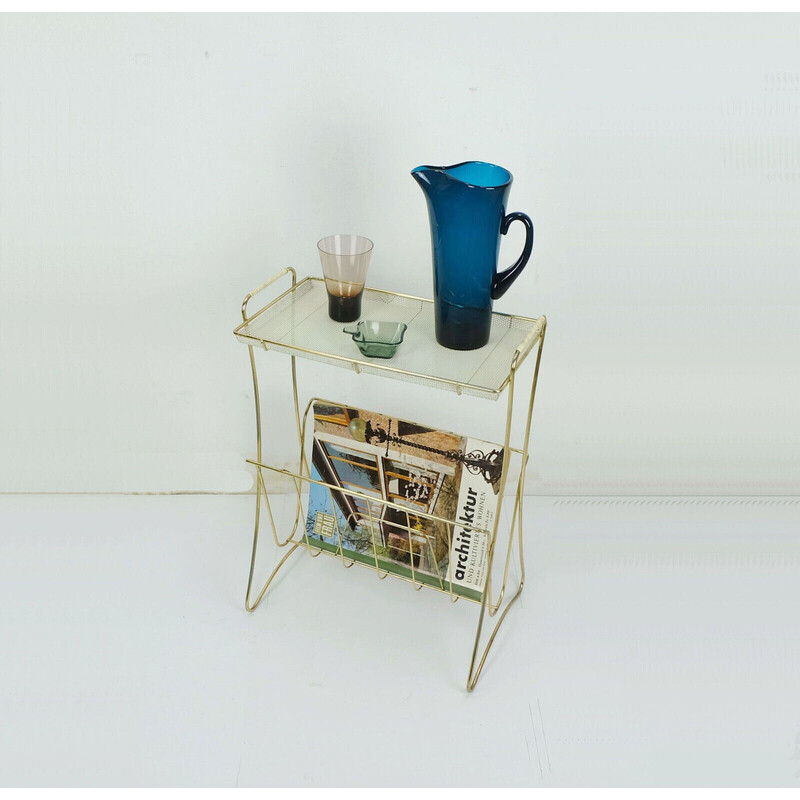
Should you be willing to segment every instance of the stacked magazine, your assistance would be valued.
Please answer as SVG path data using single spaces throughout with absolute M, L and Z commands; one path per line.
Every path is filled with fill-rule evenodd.
M 317 402 L 313 407 L 314 425 L 306 533 L 310 545 L 406 578 L 475 600 L 480 599 L 486 582 L 489 541 L 494 525 L 505 454 L 500 446 L 360 409 Z

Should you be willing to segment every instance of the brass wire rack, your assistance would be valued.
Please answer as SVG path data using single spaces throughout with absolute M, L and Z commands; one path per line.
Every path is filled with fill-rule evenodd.
M 336 326 L 327 316 L 327 295 L 321 278 L 298 279 L 293 268 L 286 268 L 248 294 L 242 304 L 243 322 L 233 332 L 239 340 L 248 345 L 255 399 L 257 446 L 256 458 L 246 460 L 256 469 L 256 504 L 253 542 L 245 602 L 248 612 L 256 609 L 279 571 L 294 552 L 305 548 L 313 558 L 325 553 L 339 560 L 346 569 L 358 563 L 384 579 L 390 575 L 408 581 L 418 590 L 426 587 L 448 595 L 453 603 L 460 599 L 477 603 L 480 607 L 466 686 L 473 691 L 498 631 L 509 610 L 523 590 L 525 576 L 523 553 L 523 486 L 529 454 L 531 420 L 546 327 L 546 317 L 532 318 L 494 313 L 489 344 L 477 351 L 447 351 L 447 358 L 442 358 L 442 349 L 435 343 L 431 300 L 374 289 L 364 289 L 361 317 L 406 322 L 409 326 L 406 343 L 390 364 L 353 357 L 352 343 L 346 337 L 330 335 Z M 313 404 L 331 402 L 312 396 L 301 415 L 297 379 L 297 358 L 314 360 L 377 375 L 494 400 L 507 391 L 504 448 L 510 457 L 504 459 L 493 529 L 485 530 L 459 522 L 458 527 L 489 536 L 487 578 L 483 591 L 471 597 L 455 591 L 449 568 L 442 574 L 429 575 L 415 569 L 409 534 L 409 566 L 398 575 L 396 563 L 389 573 L 374 542 L 355 555 L 344 555 L 341 531 L 337 530 L 336 545 L 308 538 L 304 501 L 312 484 L 326 487 L 332 505 L 334 492 L 367 501 L 368 510 L 374 503 L 403 510 L 390 500 L 381 499 L 312 478 L 306 453 L 307 420 Z M 262 414 L 255 354 L 256 348 L 289 354 L 294 412 L 299 448 L 299 472 L 295 472 L 266 463 L 262 451 Z M 527 404 L 523 440 L 518 448 L 512 445 L 511 438 L 517 372 L 535 346 L 536 353 Z M 263 508 L 276 546 L 287 549 L 253 600 L 252 595 Z M 272 478 L 291 481 L 296 496 L 294 520 L 288 533 L 279 534 L 268 490 Z M 501 511 L 511 462 L 515 459 L 519 469 L 510 524 L 506 533 L 500 537 Z M 291 276 L 291 286 L 248 317 L 248 304 L 253 298 L 284 276 Z M 514 536 L 516 535 L 520 582 L 511 596 L 506 593 Z M 449 552 L 455 523 L 437 515 L 414 512 L 444 526 Z M 498 592 L 493 596 L 492 576 L 499 542 L 504 549 L 499 558 L 503 566 Z M 481 643 L 485 618 L 499 616 L 482 650 Z M 412 531 L 398 522 L 394 527 Z

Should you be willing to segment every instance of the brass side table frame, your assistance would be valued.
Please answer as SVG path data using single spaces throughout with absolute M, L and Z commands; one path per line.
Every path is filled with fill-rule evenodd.
M 507 390 L 504 451 L 520 458 L 520 469 L 505 549 L 502 581 L 496 598 L 492 599 L 492 572 L 497 554 L 501 514 L 511 457 L 504 458 L 494 525 L 491 531 L 472 530 L 489 535 L 488 569 L 486 586 L 479 599 L 480 608 L 466 685 L 468 692 L 474 689 L 496 636 L 508 612 L 523 590 L 525 578 L 522 525 L 524 480 L 529 459 L 530 427 L 546 327 L 546 317 L 535 319 L 496 313 L 493 324 L 506 332 L 487 358 L 511 352 L 510 360 L 501 372 L 495 372 L 494 386 L 456 377 L 386 365 L 379 365 L 333 352 L 304 346 L 300 335 L 294 334 L 308 319 L 309 304 L 320 290 L 321 279 L 306 278 L 298 282 L 294 269 L 286 268 L 247 295 L 242 304 L 242 323 L 234 332 L 238 339 L 248 345 L 254 392 L 257 442 L 256 459 L 247 459 L 256 469 L 256 503 L 253 542 L 245 603 L 248 612 L 257 608 L 275 577 L 294 552 L 304 547 L 313 558 L 324 552 L 339 559 L 346 569 L 356 563 L 375 571 L 382 580 L 392 573 L 381 570 L 376 550 L 373 564 L 347 559 L 342 550 L 340 536 L 337 552 L 330 552 L 314 545 L 306 533 L 302 503 L 303 487 L 315 483 L 355 497 L 376 502 L 374 498 L 311 478 L 304 446 L 309 411 L 320 398 L 312 397 L 301 415 L 298 391 L 296 357 L 310 358 L 351 368 L 358 372 L 372 372 L 390 377 L 495 399 Z M 290 357 L 294 414 L 300 452 L 298 473 L 269 465 L 263 460 L 261 404 L 255 354 L 255 347 L 287 353 Z M 282 475 L 292 481 L 296 492 L 295 518 L 290 532 L 283 539 L 279 536 L 270 502 L 265 475 Z M 264 505 L 276 547 L 287 549 L 253 600 L 253 582 Z M 511 446 L 511 435 L 518 370 L 535 345 L 536 355 L 527 402 L 523 440 L 520 447 Z M 382 303 L 395 303 L 393 314 L 408 313 L 422 325 L 429 325 L 432 313 L 430 300 L 371 289 L 365 291 Z M 291 275 L 291 287 L 248 317 L 248 303 L 280 278 Z M 450 595 L 451 601 L 472 599 L 454 594 L 452 582 L 439 578 L 439 586 L 421 582 L 414 573 L 412 557 L 411 578 L 394 575 L 412 583 L 417 590 L 425 586 Z M 515 592 L 505 600 L 512 546 L 516 531 L 520 578 Z M 500 613 L 482 650 L 481 641 L 486 616 L 494 617 Z M 419 515 L 442 522 L 452 531 L 453 522 L 427 513 Z M 492 374 L 483 362 L 474 375 L 485 377 Z M 384 505 L 393 506 L 391 501 L 379 500 Z M 276 324 L 270 322 L 270 311 Z

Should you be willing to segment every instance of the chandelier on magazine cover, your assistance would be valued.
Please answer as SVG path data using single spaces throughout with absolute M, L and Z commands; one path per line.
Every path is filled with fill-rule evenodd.
M 348 428 L 353 437 L 359 441 L 372 445 L 385 443 L 388 451 L 389 444 L 393 443 L 418 449 L 426 452 L 438 454 L 453 462 L 462 463 L 471 474 L 482 475 L 485 481 L 495 487 L 501 479 L 503 463 L 502 450 L 494 449 L 487 453 L 476 449 L 466 454 L 461 450 L 452 449 L 444 450 L 405 439 L 391 432 L 391 421 L 388 431 L 378 425 L 373 426 L 371 421 L 356 417 L 350 421 Z

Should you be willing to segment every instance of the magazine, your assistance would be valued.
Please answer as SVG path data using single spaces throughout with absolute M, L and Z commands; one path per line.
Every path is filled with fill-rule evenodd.
M 310 478 L 321 483 L 310 483 L 306 528 L 309 544 L 388 572 L 473 599 L 480 599 L 486 582 L 489 538 L 494 525 L 505 452 L 501 446 L 351 407 L 317 403 L 313 407 L 314 429 Z

